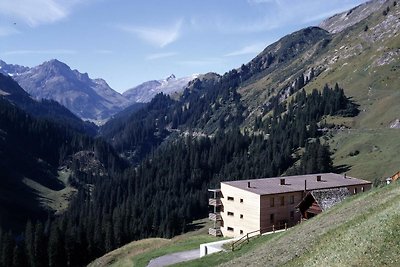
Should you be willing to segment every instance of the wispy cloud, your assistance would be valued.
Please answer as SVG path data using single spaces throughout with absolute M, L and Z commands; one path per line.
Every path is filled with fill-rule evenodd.
M 5 26 L 0 26 L 0 37 L 4 36 L 8 36 L 14 34 L 21 33 L 16 29 L 11 27 Z
M 261 52 L 266 46 L 266 44 L 264 43 L 255 43 L 257 44 L 253 44 L 245 46 L 239 49 L 229 53 L 225 55 L 227 57 L 238 56 L 250 54 L 255 54 Z
M 171 57 L 177 55 L 177 53 L 175 52 L 166 52 L 164 53 L 157 53 L 149 55 L 146 58 L 146 60 L 154 60 L 158 59 Z
M 50 50 L 16 50 L 8 51 L 1 53 L 4 55 L 19 55 L 38 54 L 46 54 L 50 55 L 54 54 L 58 55 L 65 54 L 75 54 L 78 52 L 74 50 L 62 49 L 52 49 Z
M 176 41 L 180 37 L 183 23 L 183 19 L 180 19 L 168 27 L 153 27 L 131 26 L 122 25 L 118 26 L 119 29 L 134 34 L 139 38 L 153 45 L 161 48 L 166 46 Z
M 73 0 L 69 1 L 61 0 L 34 0 L 36 1 L 28 0 L 2 0 L 0 3 L 0 13 L 8 17 L 13 20 L 21 21 L 33 27 L 43 24 L 52 23 L 60 20 L 65 18 L 69 15 L 71 10 L 73 6 L 82 1 Z

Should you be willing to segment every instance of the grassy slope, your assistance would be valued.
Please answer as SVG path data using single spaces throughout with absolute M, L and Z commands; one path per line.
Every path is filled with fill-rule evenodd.
M 396 19 L 400 16 L 400 9 L 397 4 L 396 8 L 392 6 L 388 16 L 383 16 L 380 10 L 362 22 L 334 38 L 327 56 L 328 61 L 338 55 L 337 61 L 330 65 L 330 69 L 322 74 L 305 88 L 310 91 L 314 88 L 320 88 L 327 83 L 332 85 L 337 82 L 345 89 L 345 93 L 353 98 L 360 106 L 361 114 L 354 119 L 343 121 L 345 125 L 353 129 L 349 131 L 339 131 L 329 143 L 335 152 L 333 156 L 335 165 L 348 165 L 350 169 L 349 174 L 371 180 L 387 177 L 400 169 L 400 161 L 397 156 L 400 142 L 400 129 L 394 130 L 388 129 L 391 122 L 400 117 L 400 80 L 399 76 L 400 66 L 399 61 L 400 37 L 398 33 L 399 23 Z M 381 65 L 376 63 L 387 57 L 391 52 L 393 60 L 387 64 Z M 359 155 L 351 158 L 348 154 L 356 150 L 361 151 Z M 369 25 L 369 31 L 364 31 L 365 25 Z
M 364 178 L 371 181 L 393 175 L 396 171 L 400 169 L 400 164 L 398 156 L 398 151 L 400 151 L 400 129 L 375 129 L 367 130 L 353 129 L 338 132 L 329 142 L 333 151 L 336 151 L 334 155 L 335 159 L 334 161 L 336 165 L 348 165 L 352 167 L 348 172 L 351 176 Z M 359 155 L 352 156 L 350 155 L 359 150 Z
M 61 213 L 67 209 L 71 199 L 77 191 L 77 189 L 69 185 L 68 178 L 70 174 L 70 170 L 62 170 L 58 172 L 58 180 L 63 184 L 64 188 L 60 190 L 53 190 L 38 183 L 30 179 L 26 178 L 22 181 L 31 188 L 37 193 L 40 203 L 44 208 L 49 209 L 57 213 Z
M 219 253 L 186 263 L 184 266 L 215 266 L 223 263 L 222 266 L 346 266 L 399 266 L 400 260 L 397 254 L 400 249 L 400 208 L 400 184 L 397 183 L 349 198 L 340 204 L 322 214 L 295 227 L 286 232 L 270 236 L 260 237 L 236 252 Z
M 150 260 L 171 253 L 199 248 L 199 244 L 222 240 L 218 238 L 208 235 L 208 229 L 211 225 L 208 218 L 194 222 L 193 225 L 197 229 L 171 239 L 157 238 L 150 238 L 132 242 L 122 247 L 108 253 L 102 257 L 97 259 L 88 265 L 89 267 L 106 266 L 147 266 Z

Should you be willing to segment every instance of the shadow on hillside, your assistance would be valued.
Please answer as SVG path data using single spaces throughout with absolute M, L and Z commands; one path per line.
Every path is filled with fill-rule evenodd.
M 333 171 L 335 173 L 344 173 L 350 170 L 351 170 L 351 166 L 346 164 L 344 164 L 342 165 L 334 166 Z
M 185 232 L 189 232 L 198 230 L 204 227 L 205 226 L 205 222 L 195 222 L 197 223 L 192 223 L 186 226 Z

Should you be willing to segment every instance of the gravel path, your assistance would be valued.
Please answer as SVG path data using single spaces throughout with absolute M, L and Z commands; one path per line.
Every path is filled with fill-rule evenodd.
M 165 266 L 173 264 L 190 260 L 195 259 L 200 257 L 200 249 L 195 249 L 193 250 L 185 251 L 166 255 L 156 258 L 150 261 L 147 267 L 158 267 Z

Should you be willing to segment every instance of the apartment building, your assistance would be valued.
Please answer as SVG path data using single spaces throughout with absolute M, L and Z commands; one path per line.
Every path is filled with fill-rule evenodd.
M 279 177 L 247 180 L 220 182 L 220 189 L 209 189 L 212 195 L 208 203 L 213 207 L 213 211 L 209 214 L 209 218 L 214 221 L 214 226 L 208 230 L 211 235 L 221 235 L 231 237 L 240 236 L 253 231 L 261 229 L 264 232 L 291 226 L 299 222 L 302 215 L 299 211 L 298 206 L 308 194 L 314 190 L 344 188 L 348 190 L 349 194 L 354 194 L 371 189 L 371 182 L 343 175 L 332 173 L 323 173 L 319 174 Z

